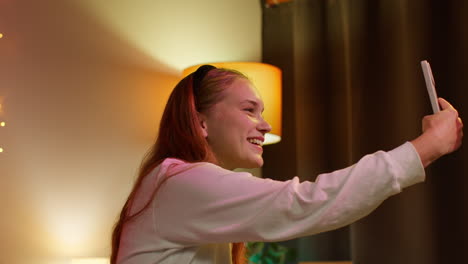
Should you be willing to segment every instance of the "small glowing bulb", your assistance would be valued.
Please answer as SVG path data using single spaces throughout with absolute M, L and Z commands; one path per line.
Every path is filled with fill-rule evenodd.
M 0 126 L 3 127 L 7 126 L 6 125 L 6 123 L 4 122 L 0 122 Z
M 3 151 L 3 148 L 0 147 L 0 153 L 4 152 Z
M 0 38 L 4 37 L 3 36 L 2 32 L 1 34 L 0 32 Z

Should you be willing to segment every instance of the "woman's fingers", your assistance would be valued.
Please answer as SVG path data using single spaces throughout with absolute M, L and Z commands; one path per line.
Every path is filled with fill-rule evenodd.
M 462 120 L 458 115 L 457 110 L 448 102 L 444 98 L 439 98 L 438 101 L 442 111 L 432 115 L 425 116 L 422 121 L 423 133 L 424 134 L 412 141 L 418 152 L 425 167 L 426 166 L 436 159 L 443 155 L 450 153 L 458 149 L 462 145 L 463 131 L 463 124 Z
M 451 110 L 456 112 L 457 113 L 458 113 L 456 109 L 446 100 L 443 98 L 439 97 L 438 100 L 439 105 L 441 106 L 442 110 Z

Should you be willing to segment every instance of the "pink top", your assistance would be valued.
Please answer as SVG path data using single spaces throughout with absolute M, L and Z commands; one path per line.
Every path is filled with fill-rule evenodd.
M 176 159 L 167 159 L 146 177 L 132 208 L 133 212 L 142 207 L 149 199 L 152 191 L 165 178 L 173 174 L 162 186 L 147 210 L 134 220 L 124 226 L 118 258 L 118 264 L 222 264 L 231 263 L 230 242 L 265 241 L 279 241 L 318 233 L 338 228 L 352 223 L 370 213 L 384 200 L 390 196 L 398 193 L 405 187 L 425 180 L 425 173 L 418 155 L 411 143 L 408 142 L 388 152 L 381 151 L 365 156 L 353 166 L 330 173 L 319 175 L 315 182 L 300 182 L 298 177 L 283 182 L 255 177 L 249 173 L 229 171 L 210 163 L 189 163 Z

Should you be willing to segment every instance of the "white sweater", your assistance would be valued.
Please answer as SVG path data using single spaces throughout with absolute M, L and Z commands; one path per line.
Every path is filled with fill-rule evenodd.
M 148 200 L 152 192 L 164 178 L 171 176 L 162 186 L 148 208 L 139 216 L 125 225 L 122 233 L 118 264 L 148 264 L 152 263 L 169 264 L 231 264 L 230 242 L 265 241 L 277 241 L 315 234 L 345 226 L 367 215 L 389 196 L 399 193 L 403 188 L 425 180 L 425 173 L 418 155 L 411 143 L 408 142 L 389 152 L 380 151 L 364 157 L 353 166 L 327 174 L 321 174 L 315 182 L 301 181 L 296 177 L 285 182 L 258 178 L 246 172 L 233 172 L 210 163 L 188 163 L 175 159 L 167 159 L 147 176 L 132 207 L 134 212 L 143 206 Z

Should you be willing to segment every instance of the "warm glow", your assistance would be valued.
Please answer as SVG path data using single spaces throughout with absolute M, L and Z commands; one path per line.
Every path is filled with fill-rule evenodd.
M 279 142 L 281 139 L 281 121 L 282 116 L 281 111 L 282 109 L 281 70 L 275 66 L 267 64 L 254 62 L 227 62 L 225 63 L 205 63 L 218 67 L 237 70 L 248 76 L 259 91 L 264 102 L 265 108 L 263 115 L 265 119 L 272 127 L 272 131 L 266 135 L 265 144 L 271 144 Z M 201 64 L 184 69 L 183 76 L 185 76 L 195 71 Z
M 130 190 L 143 155 L 154 142 L 157 135 L 159 122 L 169 95 L 185 67 L 207 61 L 261 61 L 261 5 L 256 1 L 247 0 L 235 1 L 120 1 L 114 2 L 89 0 L 52 2 L 0 1 L 4 14 L 13 14 L 9 19 L 2 20 L 0 47 L 3 64 L 0 94 L 0 120 L 9 123 L 0 129 L 0 171 L 2 200 L 13 202 L 4 208 L 0 227 L 2 263 L 35 264 L 68 264 L 76 257 L 101 257 L 109 255 L 111 230 Z M 21 26 L 37 23 L 37 14 L 42 18 L 36 26 Z M 19 72 L 24 78 L 17 79 Z
M 71 249 L 75 250 L 79 247 L 82 247 L 87 241 L 89 233 L 84 230 L 83 226 L 78 221 L 74 221 L 71 219 L 65 219 L 64 217 L 63 221 L 57 221 L 54 226 L 54 232 L 56 236 L 55 237 L 57 241 L 64 249 L 63 251 L 66 252 Z
M 109 262 L 110 262 L 108 258 L 77 258 L 72 260 L 70 264 L 109 264 Z
M 0 34 L 0 38 L 3 38 L 3 34 L 1 32 Z
M 83 0 L 76 2 L 96 14 L 97 18 L 105 23 L 110 30 L 129 43 L 132 47 L 149 56 L 158 67 L 164 66 L 171 70 L 170 74 L 180 72 L 185 66 L 197 64 L 205 61 L 260 60 L 261 50 L 261 5 L 256 1 L 249 0 L 235 1 L 188 1 L 184 0 L 168 1 L 121 1 L 117 4 L 109 5 L 107 1 Z M 239 14 L 243 14 L 241 20 Z
M 0 153 L 4 152 L 3 151 L 3 148 L 0 147 Z
M 43 225 L 47 225 L 47 235 L 43 237 L 47 239 L 47 245 L 55 254 L 63 256 L 84 256 L 90 254 L 89 248 L 98 244 L 97 234 L 102 234 L 99 223 L 101 215 L 99 211 L 103 210 L 97 202 L 98 197 L 89 193 L 85 196 L 80 197 L 70 189 L 67 194 L 67 198 L 63 198 L 59 201 L 52 198 L 41 199 L 40 206 L 38 203 L 36 206 L 41 208 Z M 37 191 L 42 193 L 46 191 L 44 186 L 36 184 Z
M 0 126 L 3 127 L 7 126 L 6 125 L 6 123 L 4 122 L 0 122 Z
M 282 3 L 292 2 L 292 0 L 266 0 L 265 3 L 266 6 L 269 7 L 274 7 Z

